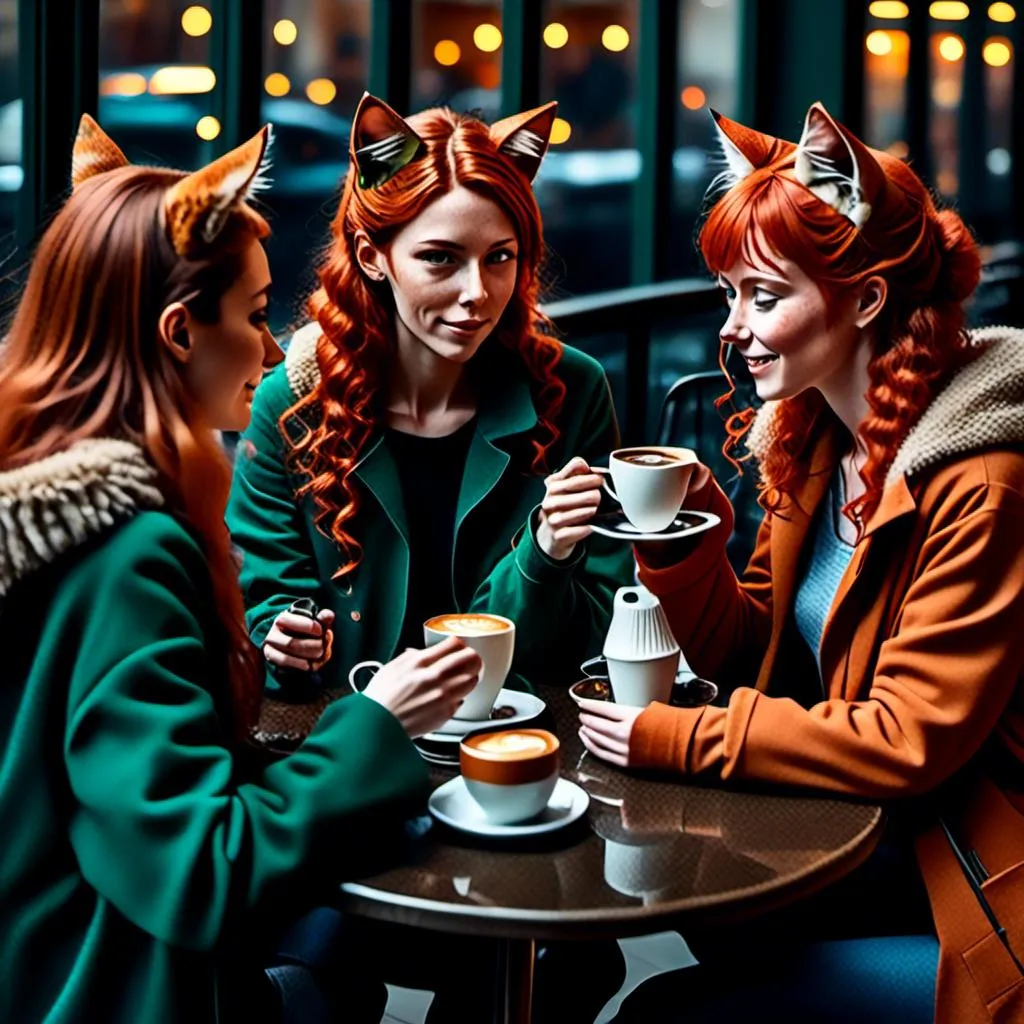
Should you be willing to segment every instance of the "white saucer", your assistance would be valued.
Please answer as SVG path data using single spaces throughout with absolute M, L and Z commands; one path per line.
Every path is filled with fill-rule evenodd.
M 546 808 L 536 817 L 522 823 L 506 825 L 497 825 L 487 822 L 482 809 L 470 795 L 460 774 L 433 791 L 428 802 L 429 811 L 441 821 L 455 829 L 482 836 L 503 837 L 519 837 L 547 833 L 563 827 L 578 819 L 587 809 L 590 797 L 584 789 L 564 778 L 559 778 Z
M 470 732 L 489 727 L 502 727 L 527 721 L 534 718 L 542 712 L 546 706 L 543 700 L 530 693 L 502 688 L 495 702 L 495 708 L 512 707 L 516 713 L 505 717 L 491 717 L 481 720 L 474 720 L 453 718 L 444 723 L 435 731 L 425 735 L 423 739 L 438 742 L 460 742 L 462 738 Z
M 621 510 L 616 510 L 597 515 L 590 523 L 593 532 L 611 538 L 632 541 L 665 541 L 681 539 L 701 533 L 721 523 L 720 517 L 712 513 L 687 510 L 680 511 L 670 526 L 660 532 L 648 533 L 643 532 L 629 521 Z

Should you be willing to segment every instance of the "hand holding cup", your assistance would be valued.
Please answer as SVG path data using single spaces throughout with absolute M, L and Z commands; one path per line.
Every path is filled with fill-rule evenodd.
M 410 737 L 414 739 L 431 732 L 452 718 L 465 698 L 475 686 L 483 667 L 480 656 L 456 637 L 449 638 L 424 650 L 408 649 L 391 661 L 381 666 L 362 693 L 391 711 Z
M 597 510 L 601 499 L 602 478 L 594 472 L 582 457 L 574 457 L 563 467 L 545 479 L 546 493 L 541 504 L 536 536 L 538 547 L 553 560 L 561 561 L 570 557 L 576 545 L 592 533 L 589 522 Z

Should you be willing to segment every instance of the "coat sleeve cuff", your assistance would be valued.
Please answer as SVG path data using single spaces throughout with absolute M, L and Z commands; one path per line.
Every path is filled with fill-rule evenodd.
M 538 505 L 531 512 L 515 549 L 515 563 L 520 573 L 527 579 L 535 583 L 542 583 L 565 578 L 586 558 L 586 542 L 577 544 L 571 556 L 563 560 L 555 560 L 542 551 L 536 539 L 536 526 L 540 506 Z

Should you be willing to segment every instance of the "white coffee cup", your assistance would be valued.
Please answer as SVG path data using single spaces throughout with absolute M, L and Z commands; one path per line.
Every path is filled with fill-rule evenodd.
M 482 675 L 475 687 L 467 696 L 454 717 L 458 719 L 481 721 L 487 719 L 510 671 L 514 653 L 515 637 L 515 623 L 508 618 L 490 613 L 461 613 L 457 612 L 435 616 L 424 623 L 425 643 L 430 646 L 455 635 L 479 654 L 483 663 Z
M 508 675 L 514 654 L 515 624 L 511 619 L 489 613 L 450 613 L 432 617 L 424 623 L 425 646 L 431 646 L 455 635 L 479 654 L 483 663 L 483 670 L 475 687 L 467 696 L 454 717 L 461 720 L 486 721 Z M 369 660 L 358 663 L 351 668 L 348 677 L 349 684 L 355 692 L 362 692 L 355 677 L 364 668 L 378 670 L 383 667 L 381 661 Z
M 685 448 L 661 446 L 645 446 L 621 449 L 611 452 L 608 469 L 594 467 L 595 471 L 609 473 L 615 488 L 605 482 L 605 488 L 612 497 L 621 504 L 625 516 L 634 527 L 645 533 L 655 533 L 666 529 L 673 521 L 681 508 L 690 478 L 698 461 L 695 452 Z

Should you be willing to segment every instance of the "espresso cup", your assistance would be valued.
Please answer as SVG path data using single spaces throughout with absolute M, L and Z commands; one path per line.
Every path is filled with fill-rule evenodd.
M 512 620 L 495 614 L 466 612 L 445 614 L 432 617 L 424 623 L 424 638 L 427 646 L 441 642 L 454 635 L 478 653 L 483 663 L 483 669 L 475 687 L 467 696 L 455 715 L 456 719 L 482 721 L 487 719 L 510 671 L 515 645 L 515 625 Z
M 608 468 L 594 467 L 595 471 L 610 474 L 614 488 L 605 482 L 605 489 L 620 504 L 628 521 L 642 533 L 655 533 L 664 530 L 672 523 L 681 508 L 690 478 L 697 461 L 696 454 L 690 449 L 662 446 L 617 449 L 611 453 Z
M 487 821 L 493 824 L 512 824 L 537 816 L 548 805 L 559 776 L 559 739 L 549 731 L 538 729 L 512 729 L 507 731 L 479 733 L 466 738 L 460 743 L 460 768 L 467 791 L 480 807 Z

